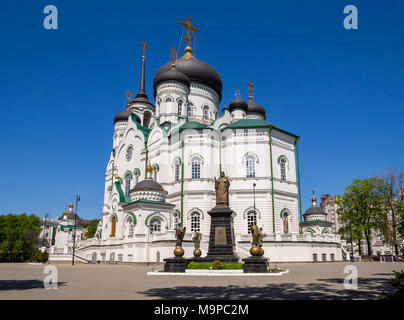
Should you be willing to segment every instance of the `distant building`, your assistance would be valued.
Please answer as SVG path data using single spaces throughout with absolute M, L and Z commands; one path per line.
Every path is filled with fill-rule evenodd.
M 41 224 L 41 229 L 39 237 L 41 241 L 40 240 L 40 245 L 44 247 L 47 247 L 55 245 L 55 241 L 57 229 L 59 223 L 58 219 L 54 218 L 46 217 L 42 217 L 44 218 L 40 218 L 42 225 Z
M 335 196 L 332 196 L 328 194 L 324 194 L 322 195 L 321 196 L 321 202 L 320 206 L 327 215 L 327 221 L 331 222 L 332 223 L 331 232 L 335 234 L 337 234 L 340 227 L 339 218 L 337 212 L 338 206 L 335 202 Z

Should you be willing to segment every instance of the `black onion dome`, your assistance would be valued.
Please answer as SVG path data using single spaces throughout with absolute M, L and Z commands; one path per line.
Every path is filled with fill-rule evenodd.
M 154 180 L 150 179 L 146 179 L 137 183 L 133 189 L 133 191 L 151 190 L 158 191 L 164 191 L 163 187 L 159 183 Z
M 238 108 L 243 110 L 246 111 L 247 111 L 247 106 L 248 108 L 247 102 L 246 102 L 238 96 L 236 96 L 236 98 L 232 101 L 230 103 L 228 107 L 230 113 L 231 112 Z
M 247 112 L 250 113 L 257 113 L 263 115 L 265 119 L 265 108 L 257 104 L 250 98 L 249 102 L 247 104 Z
M 311 207 L 305 211 L 304 215 L 319 214 L 323 214 L 323 215 L 325 214 L 322 208 L 318 207 Z
M 207 86 L 212 89 L 218 94 L 220 103 L 222 96 L 222 81 L 219 74 L 213 67 L 206 63 L 202 61 L 192 58 L 186 59 L 183 58 L 176 60 L 176 70 L 183 73 L 188 77 L 191 82 L 198 82 L 202 84 Z M 157 80 L 160 74 L 171 69 L 172 61 L 166 63 L 156 72 L 153 83 L 154 96 L 156 96 Z
M 127 122 L 129 117 L 131 114 L 132 113 L 130 109 L 128 108 L 124 108 L 126 109 L 121 112 L 117 113 L 114 117 L 114 124 L 118 122 Z M 135 114 L 136 120 L 140 123 L 141 121 L 138 115 Z
M 177 70 L 176 67 L 171 67 L 170 69 L 156 74 L 153 83 L 154 90 L 156 90 L 157 86 L 161 83 L 165 81 L 176 81 L 181 83 L 188 87 L 189 90 L 190 86 L 190 81 L 189 79 L 184 73 Z

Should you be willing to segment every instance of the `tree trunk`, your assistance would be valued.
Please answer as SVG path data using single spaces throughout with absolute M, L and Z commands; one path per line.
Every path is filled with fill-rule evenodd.
M 358 253 L 360 257 L 362 255 L 361 246 L 361 241 L 359 238 L 358 243 Z
M 368 256 L 371 257 L 372 255 L 372 250 L 370 238 L 370 229 L 369 231 L 365 231 L 365 237 L 367 245 L 368 252 Z

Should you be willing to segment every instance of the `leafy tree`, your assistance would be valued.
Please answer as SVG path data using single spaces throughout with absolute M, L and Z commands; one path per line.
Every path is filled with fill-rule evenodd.
M 41 223 L 39 218 L 32 214 L 28 216 L 24 213 L 19 215 L 10 214 L 6 215 L 0 215 L 0 251 L 3 257 L 7 257 L 8 260 L 17 260 L 17 257 L 32 258 L 36 247 L 38 247 L 39 241 L 38 237 L 40 232 Z
M 346 187 L 344 195 L 338 197 L 337 203 L 339 206 L 338 213 L 340 216 L 340 220 L 343 226 L 340 230 L 340 232 L 344 238 L 350 241 L 358 241 L 359 247 L 360 251 L 360 239 L 364 239 L 366 240 L 368 251 L 367 255 L 372 256 L 372 247 L 371 243 L 372 235 L 372 231 L 375 227 L 383 209 L 383 190 L 384 184 L 383 180 L 375 177 L 370 178 L 353 180 L 352 184 Z
M 98 219 L 95 219 L 91 221 L 88 227 L 86 235 L 87 239 L 94 238 L 95 234 L 97 230 L 97 228 L 99 221 Z
M 378 224 L 379 230 L 381 230 L 384 236 L 386 242 L 390 244 L 394 249 L 396 255 L 399 255 L 399 248 L 397 236 L 399 232 L 403 238 L 404 236 L 404 200 L 403 202 L 404 194 L 404 171 L 393 168 L 388 170 L 384 173 L 382 178 L 384 183 L 382 190 L 384 201 L 384 210 L 381 216 Z

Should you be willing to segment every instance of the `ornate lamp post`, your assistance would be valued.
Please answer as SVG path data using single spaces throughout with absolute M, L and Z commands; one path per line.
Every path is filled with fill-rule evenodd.
M 74 265 L 75 246 L 76 234 L 76 220 L 77 214 L 78 202 L 80 201 L 80 197 L 78 194 L 76 197 L 76 212 L 74 218 L 74 224 L 73 241 L 73 248 L 72 261 L 72 265 Z

